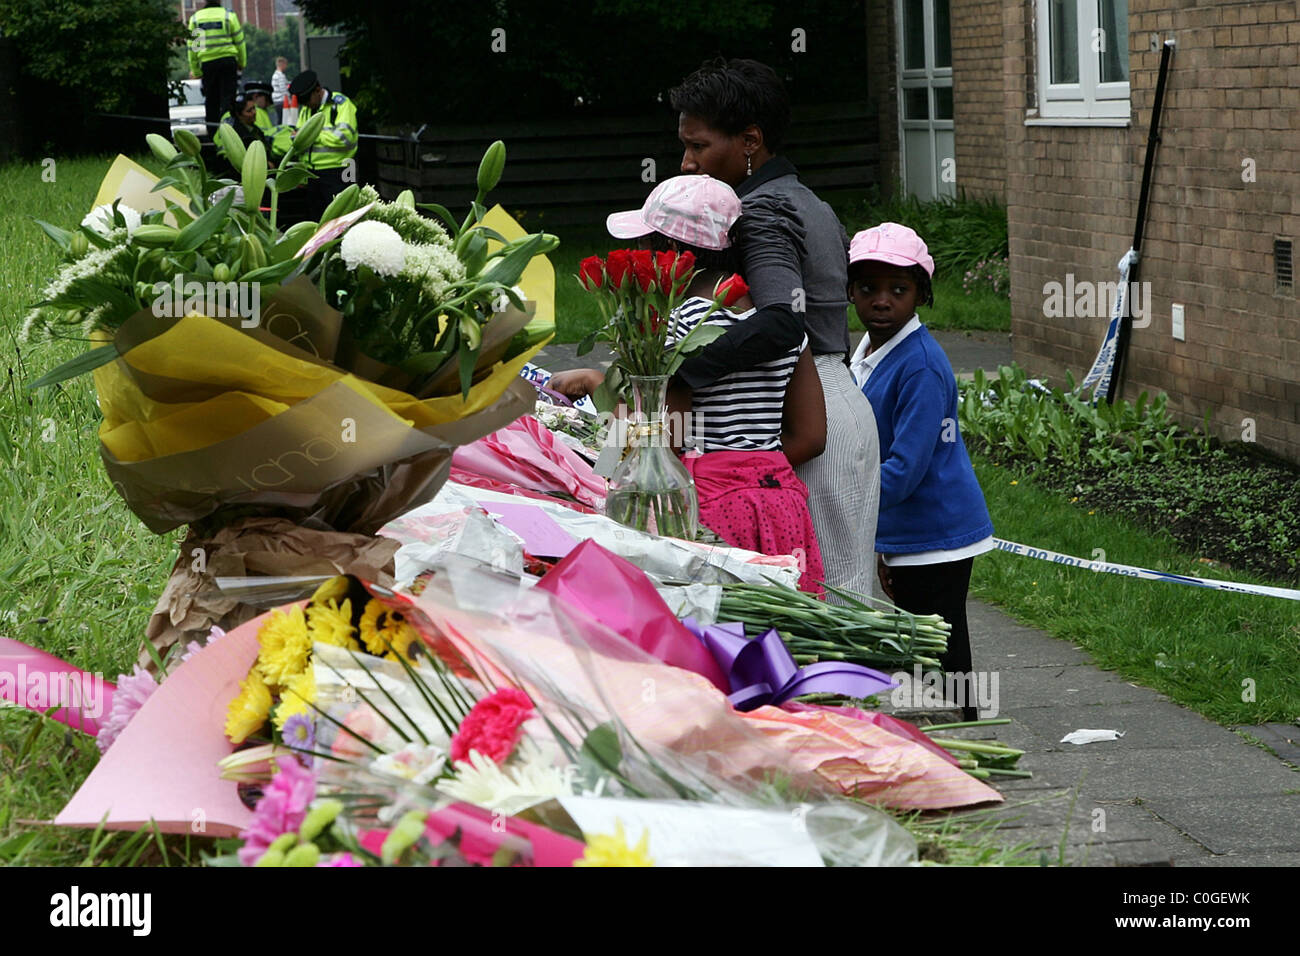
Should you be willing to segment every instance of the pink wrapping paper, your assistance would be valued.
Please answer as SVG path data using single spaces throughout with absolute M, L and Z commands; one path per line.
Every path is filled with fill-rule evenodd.
M 432 590 L 415 599 L 422 611 L 465 656 L 493 662 L 493 670 L 529 692 L 544 710 L 546 699 L 580 703 L 598 722 L 615 718 L 639 742 L 654 749 L 658 760 L 672 755 L 685 761 L 685 773 L 701 771 L 739 787 L 777 775 L 819 791 L 856 796 L 901 809 L 940 809 L 1002 800 L 1000 795 L 921 744 L 827 707 L 800 714 L 765 706 L 745 715 L 733 709 L 721 690 L 697 674 L 661 662 L 587 613 L 534 590 L 511 605 L 496 601 L 479 610 L 457 607 L 454 601 Z M 610 592 L 607 603 L 621 607 L 619 617 L 634 620 L 652 613 L 625 595 Z
M 52 718 L 94 737 L 111 711 L 115 685 L 104 680 L 101 674 L 90 674 L 50 654 L 9 638 L 0 637 L 0 699 L 42 713 L 54 705 L 60 708 L 51 714 Z
M 598 511 L 603 507 L 607 486 L 587 462 L 561 442 L 532 415 L 524 415 L 506 427 L 472 443 L 458 447 L 452 458 L 453 479 L 461 481 L 456 472 L 464 472 L 536 492 L 565 492 L 586 506 Z
M 624 638 L 657 660 L 700 674 L 725 693 L 730 691 L 726 676 L 701 641 L 678 621 L 644 573 L 628 561 L 610 552 L 593 541 L 587 540 L 574 549 L 540 580 L 537 588 L 551 593 Z
M 62 826 L 97 827 L 103 819 L 108 829 L 136 830 L 154 820 L 163 832 L 223 837 L 236 835 L 251 821 L 251 811 L 239 800 L 235 783 L 221 779 L 217 763 L 234 750 L 224 733 L 226 710 L 258 653 L 258 633 L 266 614 L 237 627 L 173 670 L 142 707 L 53 822 Z

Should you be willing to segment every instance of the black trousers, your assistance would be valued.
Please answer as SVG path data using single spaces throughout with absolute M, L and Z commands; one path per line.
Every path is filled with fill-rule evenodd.
M 207 61 L 202 64 L 202 88 L 205 99 L 205 119 L 208 125 L 209 135 L 213 134 L 222 114 L 232 109 L 232 102 L 237 90 L 238 63 L 234 57 L 224 57 L 219 59 Z
M 915 614 L 938 614 L 952 626 L 947 652 L 940 659 L 945 673 L 965 675 L 964 719 L 971 720 L 977 719 L 975 683 L 969 678 L 973 667 L 966 611 L 966 603 L 973 562 L 973 557 L 953 562 L 911 566 L 889 566 L 888 571 L 893 584 L 895 603 L 899 608 Z

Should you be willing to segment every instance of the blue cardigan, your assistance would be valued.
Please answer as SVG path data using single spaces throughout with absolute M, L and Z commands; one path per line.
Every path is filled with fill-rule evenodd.
M 862 389 L 875 413 L 881 453 L 880 502 L 875 548 L 881 554 L 899 554 L 965 547 L 993 534 L 992 522 L 957 425 L 957 389 L 954 374 L 945 353 L 923 325 L 892 349 L 868 378 Z

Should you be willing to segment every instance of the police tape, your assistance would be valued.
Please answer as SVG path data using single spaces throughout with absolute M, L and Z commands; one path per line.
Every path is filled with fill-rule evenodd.
M 994 537 L 995 550 L 1051 562 L 1057 564 L 1083 568 L 1094 572 L 1117 574 L 1138 579 L 1163 581 L 1228 592 L 1260 595 L 1300 601 L 1300 590 L 1201 578 L 1103 561 L 1085 559 L 1049 550 L 1036 548 Z

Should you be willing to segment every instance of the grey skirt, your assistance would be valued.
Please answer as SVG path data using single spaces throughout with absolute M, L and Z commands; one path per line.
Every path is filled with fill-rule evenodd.
M 808 486 L 810 511 L 822 557 L 826 584 L 873 596 L 876 559 L 874 549 L 880 489 L 880 452 L 874 413 L 868 399 L 856 385 L 841 353 L 815 355 L 814 359 L 824 393 L 827 417 L 827 439 L 824 454 L 796 468 L 797 476 Z M 832 594 L 827 596 L 832 603 L 840 603 Z

